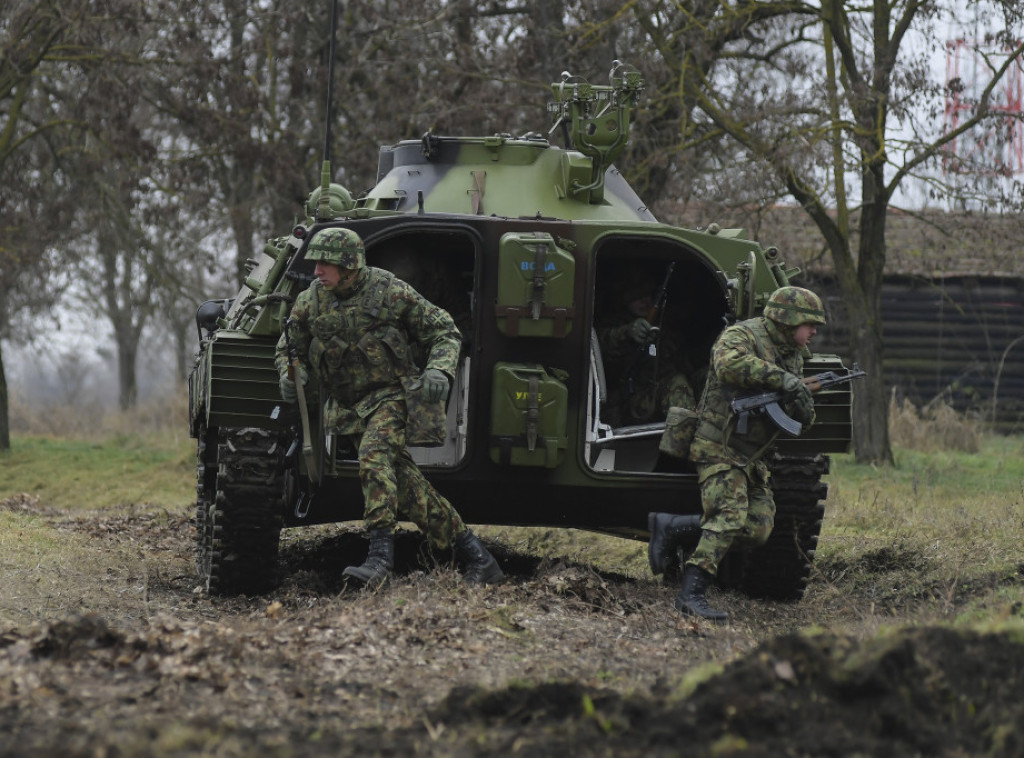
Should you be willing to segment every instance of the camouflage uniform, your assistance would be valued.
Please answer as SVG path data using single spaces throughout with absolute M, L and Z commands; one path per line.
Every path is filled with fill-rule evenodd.
M 806 425 L 814 422 L 814 408 L 810 389 L 802 381 L 804 346 L 825 319 L 822 301 L 811 291 L 789 285 L 773 292 L 762 316 L 727 327 L 713 345 L 710 370 L 698 409 L 698 421 L 688 456 L 696 464 L 704 511 L 699 526 L 693 516 L 658 513 L 649 514 L 649 559 L 654 573 L 664 572 L 676 547 L 699 532 L 699 542 L 685 565 L 681 589 L 674 606 L 683 613 L 716 621 L 727 620 L 728 613 L 710 607 L 704 595 L 727 552 L 735 546 L 746 548 L 759 546 L 769 538 L 774 525 L 775 507 L 764 457 L 771 449 L 779 432 L 768 416 L 756 414 L 749 417 L 747 431 L 741 435 L 736 430 L 738 418 L 731 412 L 730 401 L 735 397 L 776 389 L 787 399 L 787 411 Z
M 747 434 L 735 434 L 736 417 L 730 412 L 731 397 L 766 390 L 781 390 L 785 373 L 802 376 L 803 355 L 788 333 L 789 329 L 763 316 L 728 327 L 720 336 L 712 349 L 712 368 L 699 409 L 700 421 L 689 455 L 697 465 L 704 511 L 701 540 L 686 565 L 697 565 L 712 576 L 717 575 L 719 564 L 731 546 L 756 547 L 768 539 L 774 524 L 775 507 L 764 458 L 778 434 L 778 429 L 766 415 L 757 414 L 750 416 Z
M 694 408 L 697 402 L 685 368 L 685 359 L 680 349 L 684 343 L 680 337 L 666 330 L 662 331 L 656 345 L 656 355 L 651 355 L 646 344 L 638 344 L 631 335 L 632 326 L 637 317 L 624 313 L 603 326 L 598 331 L 602 360 L 605 367 L 608 389 L 608 399 L 602 411 L 602 420 L 614 427 L 646 423 L 665 418 L 670 407 Z
M 412 288 L 383 269 L 364 267 L 350 287 L 326 292 L 318 280 L 297 297 L 291 313 L 291 338 L 303 363 L 312 367 L 327 393 L 325 420 L 329 432 L 349 435 L 358 453 L 360 477 L 365 501 L 364 518 L 368 529 L 392 529 L 399 513 L 418 525 L 436 549 L 446 550 L 467 529 L 456 511 L 424 477 L 406 449 L 412 420 L 408 407 L 420 370 L 413 361 L 411 339 L 426 357 L 426 369 L 438 369 L 450 378 L 454 375 L 461 342 L 459 333 L 448 314 L 417 294 Z M 276 363 L 279 373 L 286 372 L 288 359 L 286 341 L 283 335 L 277 346 Z

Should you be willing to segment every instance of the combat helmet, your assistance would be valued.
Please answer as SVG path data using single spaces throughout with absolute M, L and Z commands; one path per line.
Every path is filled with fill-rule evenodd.
M 328 199 L 331 218 L 339 217 L 354 207 L 355 203 L 349 191 L 341 185 L 336 183 L 330 183 L 328 191 Z M 317 217 L 322 188 L 318 185 L 308 196 L 304 208 L 307 218 L 312 219 Z
M 804 324 L 824 325 L 826 321 L 824 307 L 822 302 L 818 295 L 808 289 L 792 286 L 786 286 L 776 290 L 771 296 L 764 310 L 764 316 L 778 324 L 789 326 L 798 326 Z
M 343 269 L 351 270 L 365 268 L 365 255 L 364 248 L 361 238 L 354 231 L 343 228 L 330 228 L 319 231 L 311 238 L 305 256 L 307 260 L 334 264 Z

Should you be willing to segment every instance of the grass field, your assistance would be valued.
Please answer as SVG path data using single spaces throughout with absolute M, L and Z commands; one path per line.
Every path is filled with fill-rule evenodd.
M 896 447 L 893 468 L 857 464 L 850 455 L 833 456 L 829 495 L 816 565 L 826 590 L 833 582 L 884 564 L 900 580 L 897 592 L 909 598 L 944 584 L 952 594 L 966 583 L 1002 573 L 1013 575 L 1024 561 L 1024 441 L 1016 437 L 982 436 L 976 452 L 939 451 L 925 452 Z M 129 507 L 189 514 L 194 500 L 194 441 L 180 436 L 156 433 L 134 434 L 118 432 L 96 440 L 61 439 L 48 436 L 16 436 L 0 467 L 0 500 L 23 492 L 40 506 L 74 512 Z M 642 576 L 647 570 L 644 544 L 565 529 L 483 528 L 486 535 L 531 553 L 564 555 L 588 561 L 600 569 Z
M 771 602 L 713 588 L 709 599 L 731 615 L 728 625 L 713 625 L 684 618 L 671 606 L 676 589 L 649 574 L 645 543 L 565 529 L 487 527 L 478 530 L 503 562 L 508 580 L 490 588 L 466 588 L 450 567 L 411 566 L 377 594 L 351 591 L 339 580 L 344 566 L 365 556 L 365 543 L 349 524 L 286 530 L 281 546 L 282 583 L 266 596 L 216 597 L 198 587 L 193 555 L 194 445 L 179 430 L 117 423 L 111 428 L 73 435 L 37 429 L 15 435 L 12 450 L 0 454 L 0 687 L 8 704 L 0 710 L 0 729 L 18 749 L 5 755 L 243 756 L 401 755 L 731 755 L 759 745 L 751 755 L 1021 755 L 1024 735 L 1024 623 L 1021 619 L 1024 576 L 1024 440 L 980 435 L 961 451 L 896 445 L 896 467 L 877 468 L 834 456 L 825 518 L 809 589 L 800 603 Z
M 890 560 L 903 593 L 911 598 L 926 588 L 944 584 L 951 598 L 968 583 L 1017 575 L 1024 563 L 1024 458 L 1021 439 L 992 436 L 982 438 L 978 452 L 922 452 L 897 448 L 895 467 L 882 469 L 853 463 L 847 455 L 835 458 L 818 562 L 825 566 Z M 1008 598 L 1016 590 L 1007 588 Z

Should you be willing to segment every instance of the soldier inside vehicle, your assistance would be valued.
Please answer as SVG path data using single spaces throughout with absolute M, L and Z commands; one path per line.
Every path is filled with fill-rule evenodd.
M 710 345 L 724 325 L 725 302 L 713 273 L 687 256 L 686 250 L 653 241 L 629 247 L 629 255 L 618 249 L 597 259 L 592 357 L 591 466 L 598 471 L 680 471 L 679 463 L 658 455 L 658 444 L 669 407 L 695 407 L 706 377 Z M 638 246 L 649 254 L 637 256 Z

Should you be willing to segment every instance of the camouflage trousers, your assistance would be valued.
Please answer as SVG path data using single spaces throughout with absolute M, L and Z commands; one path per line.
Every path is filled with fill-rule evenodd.
M 749 549 L 765 544 L 774 526 L 775 506 L 771 489 L 767 486 L 766 469 L 759 465 L 745 468 L 722 463 L 697 464 L 703 505 L 702 534 L 699 542 L 686 565 L 696 565 L 713 576 L 717 576 L 719 565 L 731 548 Z
M 668 377 L 658 384 L 652 383 L 641 385 L 632 392 L 627 392 L 624 387 L 619 393 L 613 393 L 609 399 L 607 412 L 602 413 L 603 420 L 614 426 L 629 424 L 642 423 L 665 417 L 670 407 L 696 408 L 696 397 L 688 379 L 683 373 L 677 373 Z
M 449 549 L 457 537 L 466 531 L 466 526 L 450 502 L 438 493 L 416 465 L 406 447 L 407 408 L 403 397 L 383 401 L 365 421 L 367 430 L 361 435 L 352 435 L 353 444 L 358 451 L 359 471 L 364 499 L 364 519 L 367 529 L 392 529 L 400 516 L 414 523 L 427 537 L 432 548 L 441 551 Z
M 693 388 L 685 375 L 681 374 L 675 374 L 669 378 L 661 404 L 661 411 L 666 414 L 669 407 L 683 407 L 691 409 L 696 409 L 697 402 Z

